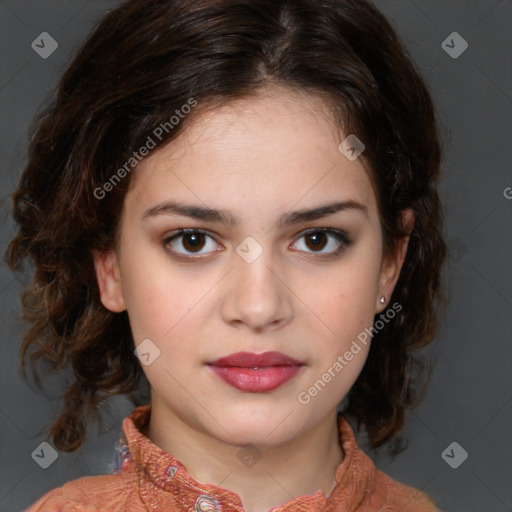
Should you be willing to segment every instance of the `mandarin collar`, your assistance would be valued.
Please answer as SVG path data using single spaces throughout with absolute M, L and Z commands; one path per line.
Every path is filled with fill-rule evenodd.
M 123 429 L 118 448 L 122 456 L 122 470 L 127 466 L 133 464 L 139 480 L 141 498 L 152 510 L 161 505 L 163 499 L 167 502 L 175 502 L 177 509 L 199 512 L 242 512 L 244 509 L 239 495 L 233 491 L 213 484 L 200 483 L 190 476 L 185 466 L 177 459 L 157 446 L 145 435 L 149 422 L 151 409 L 148 404 L 136 408 L 131 415 L 123 420 Z M 337 416 L 340 444 L 344 453 L 344 459 L 335 472 L 336 485 L 328 498 L 319 489 L 313 494 L 307 494 L 296 497 L 276 507 L 271 508 L 268 512 L 290 512 L 298 510 L 313 512 L 350 512 L 357 509 L 375 477 L 376 468 L 368 457 L 358 449 L 354 431 L 339 412 Z

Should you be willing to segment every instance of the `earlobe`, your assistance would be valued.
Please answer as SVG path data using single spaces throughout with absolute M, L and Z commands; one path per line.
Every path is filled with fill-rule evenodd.
M 117 261 L 117 257 L 114 251 L 102 252 L 94 250 L 92 252 L 94 262 L 96 277 L 99 289 L 101 302 L 107 309 L 113 312 L 123 312 L 126 308 L 122 292 L 119 268 Z
M 387 298 L 391 297 L 396 284 L 399 278 L 400 274 L 407 251 L 410 235 L 414 226 L 414 214 L 410 208 L 401 212 L 402 224 L 408 234 L 396 242 L 395 250 L 387 257 L 383 263 L 381 270 L 379 292 L 377 298 L 376 314 L 384 309 L 383 304 L 387 304 Z M 385 297 L 386 299 L 383 303 L 380 297 Z

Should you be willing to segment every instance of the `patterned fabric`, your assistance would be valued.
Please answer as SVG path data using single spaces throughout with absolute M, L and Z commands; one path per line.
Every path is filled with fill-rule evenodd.
M 145 435 L 150 415 L 150 406 L 137 407 L 132 414 L 123 420 L 123 433 L 116 448 L 116 466 L 110 475 L 84 477 L 49 492 L 25 512 L 164 512 L 244 512 L 240 497 L 234 492 L 216 485 L 199 483 L 191 477 L 185 467 L 175 458 L 154 445 Z M 377 469 L 368 456 L 358 449 L 355 436 L 350 426 L 342 416 L 338 415 L 340 440 L 345 456 L 335 475 L 337 485 L 328 498 L 319 490 L 311 495 L 302 495 L 269 510 L 276 512 L 440 512 L 424 493 L 395 481 Z

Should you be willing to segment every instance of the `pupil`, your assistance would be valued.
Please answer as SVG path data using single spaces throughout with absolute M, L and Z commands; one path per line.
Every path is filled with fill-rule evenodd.
M 201 245 L 201 236 L 203 235 L 197 234 L 190 234 L 185 237 L 185 245 L 191 246 L 192 248 L 196 248 Z
M 309 236 L 310 242 L 313 246 L 314 248 L 318 248 L 319 246 L 323 245 L 325 234 L 323 233 L 318 233 L 310 235 Z

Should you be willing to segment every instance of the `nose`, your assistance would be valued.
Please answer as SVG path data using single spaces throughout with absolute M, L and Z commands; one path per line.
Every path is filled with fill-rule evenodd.
M 243 327 L 258 332 L 280 328 L 289 323 L 293 315 L 292 296 L 285 271 L 272 260 L 272 249 L 264 249 L 260 255 L 253 261 L 245 259 L 238 254 L 233 254 L 233 267 L 223 284 L 222 317 L 226 323 L 239 328 Z

